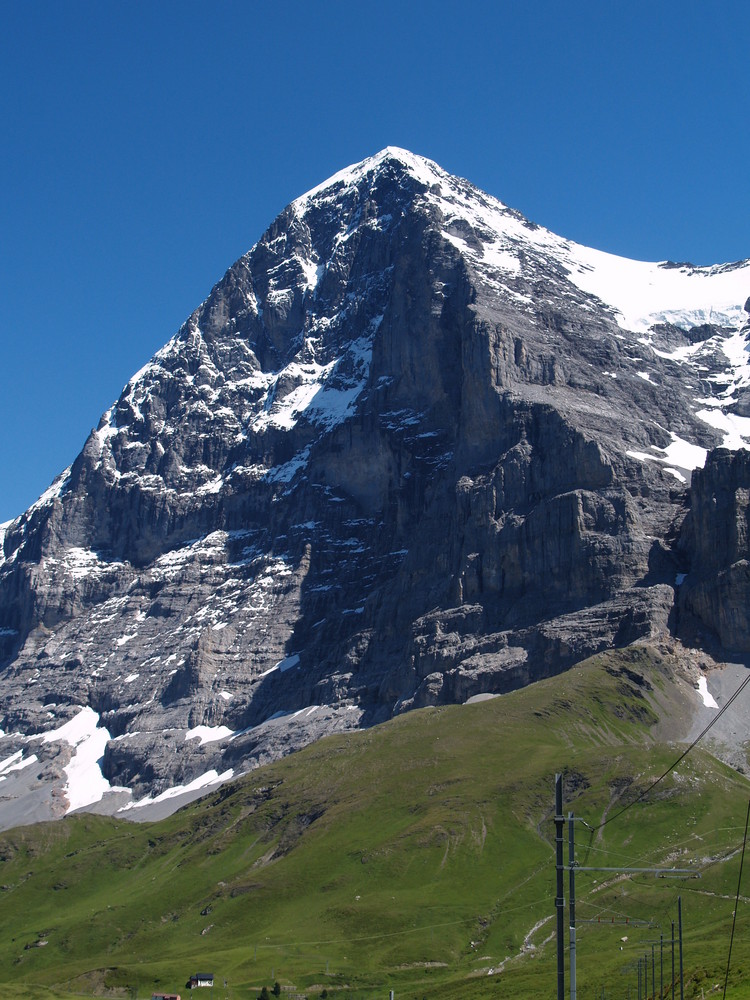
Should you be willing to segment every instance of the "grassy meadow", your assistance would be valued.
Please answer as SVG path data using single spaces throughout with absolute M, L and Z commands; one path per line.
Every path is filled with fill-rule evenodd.
M 558 677 L 479 704 L 421 710 L 362 733 L 331 737 L 225 787 L 159 823 L 140 825 L 87 814 L 0 834 L 0 996 L 47 1000 L 80 996 L 150 997 L 153 991 L 181 992 L 191 972 L 214 972 L 214 998 L 252 998 L 278 982 L 283 995 L 336 1000 L 396 996 L 396 1000 L 472 997 L 556 998 L 554 774 L 564 774 L 565 811 L 575 811 L 576 860 L 583 869 L 576 877 L 578 999 L 638 998 L 638 961 L 648 959 L 648 983 L 641 996 L 651 996 L 652 948 L 656 992 L 671 996 L 672 926 L 681 899 L 684 942 L 684 997 L 702 999 L 723 992 L 750 790 L 750 781 L 698 747 L 638 802 L 637 798 L 683 751 L 685 690 L 675 683 L 670 657 L 643 647 L 599 655 Z M 742 878 L 727 996 L 750 999 L 750 886 Z M 661 877 L 624 868 L 690 867 L 690 877 Z

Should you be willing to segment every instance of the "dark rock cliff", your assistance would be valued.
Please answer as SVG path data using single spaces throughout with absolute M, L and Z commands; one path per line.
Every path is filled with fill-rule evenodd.
M 709 455 L 704 468 L 694 471 L 691 491 L 692 507 L 683 532 L 683 542 L 692 570 L 680 589 L 680 609 L 687 617 L 686 626 L 713 633 L 724 647 L 731 651 L 750 652 L 750 542 L 748 529 L 750 512 L 750 452 L 744 450 L 736 452 L 718 449 Z

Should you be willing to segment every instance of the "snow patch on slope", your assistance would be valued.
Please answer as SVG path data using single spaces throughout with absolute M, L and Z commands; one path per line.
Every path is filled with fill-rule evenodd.
M 707 453 L 707 449 L 691 444 L 672 433 L 672 443 L 665 448 L 651 446 L 651 452 L 628 451 L 627 456 L 644 461 L 655 461 L 663 465 L 682 482 L 688 482 L 691 471 L 704 465 Z
M 718 704 L 708 690 L 707 681 L 705 676 L 701 675 L 698 682 L 698 690 L 705 707 L 716 708 L 718 709 Z
M 98 726 L 99 714 L 89 707 L 83 707 L 76 716 L 55 730 L 43 734 L 40 738 L 44 743 L 57 742 L 65 742 L 74 748 L 74 754 L 69 764 L 64 768 L 67 778 L 65 793 L 69 803 L 67 812 L 82 808 L 100 801 L 113 788 L 101 772 L 101 763 L 106 745 L 110 738 L 108 730 Z
M 233 768 L 219 774 L 215 769 L 211 769 L 184 785 L 174 786 L 154 797 L 148 796 L 134 802 L 128 803 L 117 811 L 118 815 L 166 801 L 203 790 L 207 791 L 212 788 L 232 779 L 234 775 Z
M 382 321 L 381 314 L 370 322 L 367 335 L 349 343 L 340 356 L 325 364 L 318 364 L 314 360 L 303 362 L 293 361 L 272 378 L 266 392 L 263 407 L 249 425 L 253 433 L 261 433 L 268 427 L 291 431 L 303 415 L 313 425 L 322 430 L 330 430 L 348 417 L 353 411 L 354 404 L 366 385 L 371 361 L 373 339 Z
M 196 738 L 200 739 L 200 745 L 223 740 L 234 735 L 234 731 L 225 726 L 217 726 L 213 727 L 205 725 L 200 725 L 187 731 L 185 735 L 185 741 Z
M 35 753 L 24 759 L 23 750 L 19 750 L 0 762 L 0 781 L 6 780 L 7 775 L 13 772 L 21 770 L 38 761 L 38 759 Z
M 568 253 L 561 256 L 561 261 L 570 265 L 569 279 L 580 289 L 595 296 L 614 309 L 618 323 L 624 330 L 646 334 L 654 324 L 667 323 L 686 329 L 705 324 L 736 328 L 744 319 L 743 305 L 750 291 L 750 261 L 734 266 L 694 267 L 690 265 L 671 266 L 666 262 L 651 263 L 632 260 L 571 243 Z

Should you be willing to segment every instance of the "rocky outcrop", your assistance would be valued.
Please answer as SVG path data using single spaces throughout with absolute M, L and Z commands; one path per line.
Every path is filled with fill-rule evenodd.
M 744 547 L 736 470 L 728 473 L 718 509 L 708 498 L 714 465 L 698 478 L 688 545 L 675 544 L 689 507 L 689 471 L 723 436 L 694 402 L 716 378 L 716 406 L 728 399 L 727 345 L 743 335 L 733 295 L 749 269 L 663 268 L 669 279 L 719 289 L 711 310 L 653 309 L 633 333 L 618 301 L 606 301 L 603 265 L 594 253 L 551 235 L 437 166 L 402 151 L 386 150 L 295 201 L 229 271 L 171 341 L 132 379 L 92 432 L 75 462 L 31 509 L 2 530 L 0 541 L 0 721 L 8 753 L 27 761 L 39 737 L 54 742 L 65 723 L 95 714 L 105 739 L 100 768 L 110 784 L 150 798 L 226 778 L 333 731 L 373 724 L 407 709 L 505 691 L 565 669 L 595 651 L 665 634 L 674 627 L 675 580 L 690 570 L 681 600 L 729 642 L 742 636 Z M 72 762 L 95 734 L 74 738 Z M 663 277 L 653 264 L 647 266 L 649 290 Z
M 680 589 L 680 607 L 683 614 L 698 620 L 685 622 L 694 631 L 703 628 L 717 637 L 722 646 L 734 651 L 750 652 L 750 541 L 748 529 L 750 513 L 750 452 L 743 450 L 735 452 L 718 449 L 709 454 L 704 468 L 694 473 L 691 494 L 692 503 L 689 517 L 685 525 L 683 541 L 689 560 L 691 570 Z

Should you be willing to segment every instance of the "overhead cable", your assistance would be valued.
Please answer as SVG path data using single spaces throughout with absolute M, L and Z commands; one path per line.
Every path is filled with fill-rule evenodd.
M 738 688 L 717 713 L 711 721 L 676 760 L 657 778 L 633 800 L 616 813 L 605 820 L 596 827 L 594 831 L 599 830 L 621 816 L 629 809 L 648 795 L 653 789 L 660 782 L 679 765 L 716 723 L 750 682 L 750 672 L 742 682 Z

